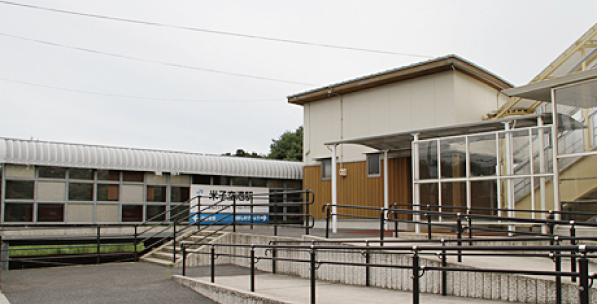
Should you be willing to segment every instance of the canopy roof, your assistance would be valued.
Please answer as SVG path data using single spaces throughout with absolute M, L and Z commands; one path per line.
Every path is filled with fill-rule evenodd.
M 0 138 L 0 163 L 83 168 L 157 172 L 169 172 L 173 174 L 195 174 L 283 179 L 302 179 L 302 162 L 297 162 L 234 157 L 182 152 L 140 149 L 66 143 L 50 142 L 31 140 Z
M 542 117 L 544 124 L 551 124 L 552 120 L 552 113 L 543 113 L 508 117 L 506 118 L 479 122 L 460 124 L 449 126 L 407 131 L 398 133 L 345 140 L 325 143 L 325 145 L 354 144 L 367 146 L 382 151 L 387 150 L 394 151 L 411 149 L 411 143 L 414 138 L 414 134 L 418 134 L 420 140 L 443 137 L 463 135 L 504 130 L 505 123 L 514 122 L 515 127 L 519 128 L 537 126 L 537 117 Z M 584 126 L 572 118 L 563 114 L 559 114 L 559 121 L 558 123 L 560 130 L 568 130 L 584 128 Z

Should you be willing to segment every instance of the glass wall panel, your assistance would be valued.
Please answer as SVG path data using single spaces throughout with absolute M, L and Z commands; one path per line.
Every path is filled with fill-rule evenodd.
M 192 178 L 192 183 L 195 184 L 210 185 L 211 183 L 211 176 L 207 175 L 193 175 Z
M 171 187 L 171 202 L 183 202 L 189 200 L 190 196 L 190 188 L 188 187 Z
M 451 178 L 466 177 L 466 141 L 465 137 L 456 137 L 454 138 L 444 139 L 440 141 L 441 169 L 441 176 L 444 178 Z
M 514 174 L 517 175 L 526 175 L 530 174 L 530 162 L 531 158 L 530 149 L 530 139 L 528 130 L 522 130 L 510 132 L 512 139 L 513 164 Z
M 533 159 L 533 173 L 537 174 L 540 173 L 548 173 L 553 172 L 550 170 L 549 163 L 550 155 L 552 150 L 550 146 L 551 140 L 549 137 L 551 136 L 551 129 L 545 128 L 540 129 L 534 129 L 532 133 Z
M 125 222 L 139 222 L 143 221 L 143 205 L 122 205 L 122 221 Z
M 33 204 L 25 204 L 9 203 L 5 203 L 4 216 L 4 222 L 33 222 Z
M 166 186 L 147 186 L 147 202 L 166 202 Z M 188 195 L 188 190 L 187 193 Z
M 267 179 L 263 179 L 253 178 L 251 180 L 251 186 L 254 187 L 267 187 Z
M 249 178 L 243 177 L 234 177 L 233 180 L 233 184 L 237 186 L 249 186 Z
M 160 222 L 164 221 L 166 217 L 165 218 L 166 214 L 163 212 L 167 209 L 165 205 L 147 205 L 146 208 L 146 220 L 150 220 L 153 222 Z
M 419 150 L 419 176 L 421 180 L 426 179 L 438 179 L 438 170 L 437 147 L 437 141 L 426 141 L 417 143 Z
M 470 176 L 476 177 L 477 176 L 496 176 L 497 156 L 498 158 L 496 143 L 496 137 L 494 133 L 485 135 L 469 136 L 470 168 Z
M 477 208 L 497 209 L 497 182 L 494 180 L 485 180 L 483 181 L 471 181 L 471 185 L 470 189 L 471 193 L 471 207 L 473 208 L 472 213 L 477 214 L 498 215 L 495 210 L 475 210 L 473 209 Z
M 428 184 L 420 184 L 420 205 L 432 205 L 436 206 L 439 205 L 439 198 L 438 183 L 432 183 Z M 437 207 L 433 207 L 429 209 L 432 211 L 437 211 L 438 209 Z M 426 207 L 421 207 L 420 210 L 426 210 Z M 423 216 L 422 219 L 426 219 L 428 217 Z M 437 219 L 437 216 L 432 218 Z
M 64 222 L 64 204 L 38 204 L 38 210 L 37 212 L 38 222 Z
M 177 221 L 185 219 L 188 219 L 189 215 L 189 210 L 188 212 L 189 204 L 187 203 L 183 203 L 179 205 L 171 205 L 170 208 L 170 220 L 173 221 Z
M 467 198 L 466 191 L 466 182 L 451 182 L 449 183 L 442 183 L 442 200 L 441 205 L 448 207 L 463 207 L 461 208 L 447 208 L 443 209 L 443 212 L 449 212 L 454 213 L 463 212 L 466 208 L 467 204 L 466 199 Z
M 66 168 L 62 167 L 48 167 L 42 166 L 37 168 L 39 168 L 39 177 L 42 178 L 48 178 L 65 179 Z
M 97 187 L 97 201 L 118 201 L 119 199 L 119 185 L 117 184 L 98 184 Z
M 120 173 L 119 171 L 109 170 L 97 170 L 97 179 L 103 181 L 119 181 L 120 179 Z
M 134 171 L 123 171 L 123 181 L 128 182 L 143 182 L 144 180 L 144 172 Z
M 72 201 L 93 201 L 93 184 L 81 183 L 69 183 L 69 200 Z
M 34 199 L 34 181 L 26 181 L 6 180 L 6 186 L 5 190 L 7 199 Z
M 69 168 L 69 179 L 88 180 L 93 180 L 93 170 L 89 169 L 75 169 L 71 168 L 70 170 Z

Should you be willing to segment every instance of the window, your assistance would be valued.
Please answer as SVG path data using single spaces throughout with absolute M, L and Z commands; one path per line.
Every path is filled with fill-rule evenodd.
M 141 222 L 143 218 L 143 206 L 141 205 L 122 205 L 122 221 L 125 222 Z
M 6 199 L 34 199 L 34 181 L 17 181 L 8 180 L 6 183 Z
M 69 172 L 69 179 L 88 180 L 93 180 L 93 170 L 89 169 L 70 169 Z
M 52 178 L 63 179 L 65 178 L 66 168 L 56 167 L 39 167 L 39 177 L 42 178 Z
M 249 186 L 249 178 L 243 177 L 234 177 L 233 180 L 233 184 L 239 186 Z
M 38 204 L 38 211 L 37 216 L 38 218 L 38 222 L 64 222 L 64 204 Z
M 331 179 L 332 173 L 332 171 L 331 158 L 327 159 L 322 159 L 321 162 L 321 166 L 322 178 L 323 180 L 327 180 Z
M 267 179 L 263 179 L 253 178 L 255 179 L 251 179 L 251 186 L 254 187 L 267 187 Z
M 4 222 L 32 222 L 33 220 L 32 213 L 33 215 L 33 204 L 22 204 L 6 203 L 4 213 Z
M 74 201 L 93 201 L 93 184 L 81 183 L 69 183 L 69 200 Z
M 207 175 L 193 175 L 192 178 L 192 184 L 197 184 L 210 185 L 211 183 L 211 176 Z
M 380 154 L 375 153 L 377 154 L 367 154 L 367 176 L 373 177 L 376 176 L 380 176 L 381 172 L 380 167 L 381 169 L 380 160 Z
M 97 187 L 97 201 L 118 201 L 119 199 L 119 185 L 115 184 L 98 184 Z
M 165 220 L 165 215 L 166 206 L 162 205 L 148 205 L 146 208 L 146 220 L 153 222 L 160 222 Z
M 166 202 L 166 186 L 147 186 L 147 202 Z
M 98 180 L 111 181 L 119 181 L 119 171 L 107 170 L 98 170 L 97 173 L 97 178 Z
M 131 171 L 123 171 L 123 181 L 128 182 L 143 182 L 144 180 L 144 174 L 143 172 Z
M 183 202 L 189 200 L 190 196 L 190 191 L 189 187 L 171 187 L 171 202 Z

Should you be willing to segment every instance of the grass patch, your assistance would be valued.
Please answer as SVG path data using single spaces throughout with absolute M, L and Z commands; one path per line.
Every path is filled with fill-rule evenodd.
M 65 254 L 97 254 L 97 244 L 74 244 L 72 245 L 42 245 L 20 246 L 11 246 L 9 256 L 12 257 L 36 256 Z M 100 253 L 130 253 L 134 252 L 135 248 L 134 244 L 100 244 Z M 145 249 L 144 243 L 137 244 L 137 252 Z

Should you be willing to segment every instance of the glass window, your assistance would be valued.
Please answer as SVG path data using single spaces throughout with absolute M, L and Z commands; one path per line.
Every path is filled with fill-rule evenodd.
M 119 199 L 119 185 L 115 184 L 98 184 L 97 187 L 97 201 L 118 201 Z
M 37 211 L 38 222 L 64 222 L 64 204 L 38 204 L 38 213 Z
M 166 206 L 164 205 L 147 205 L 146 210 L 146 219 L 147 221 L 156 222 L 160 222 L 165 220 L 165 215 Z
M 119 171 L 109 170 L 97 170 L 97 178 L 98 180 L 111 181 L 118 181 L 120 180 L 119 175 L 120 177 Z
M 93 180 L 93 170 L 89 169 L 70 169 L 69 172 L 69 179 L 89 180 Z
M 81 183 L 69 183 L 69 200 L 74 201 L 92 201 L 93 199 L 93 184 Z
M 33 215 L 33 204 L 20 204 L 6 203 L 4 213 L 4 222 L 32 222 L 33 220 L 32 213 Z
M 171 187 L 171 202 L 183 202 L 189 200 L 190 196 L 190 191 L 189 187 Z
M 147 186 L 147 202 L 166 202 L 166 186 Z
M 249 186 L 249 179 L 245 177 L 235 177 L 233 180 L 233 184 L 239 186 Z
M 196 184 L 209 185 L 211 184 L 211 176 L 207 175 L 193 175 L 192 178 L 192 184 Z
M 143 182 L 144 180 L 144 174 L 143 172 L 135 171 L 123 171 L 123 181 L 128 182 Z
M 19 181 L 8 180 L 6 183 L 6 199 L 34 199 L 34 181 Z
M 125 222 L 141 222 L 143 218 L 143 206 L 141 205 L 122 205 L 122 221 Z
M 42 178 L 54 178 L 63 179 L 65 178 L 66 168 L 60 167 L 45 167 L 41 166 L 43 167 L 39 167 L 39 177 Z
M 256 179 L 251 179 L 251 183 L 252 187 L 267 187 L 267 179 L 262 179 L 254 178 Z
M 434 179 L 438 178 L 438 169 L 437 146 L 437 141 L 433 140 L 434 141 L 429 141 L 421 142 L 417 143 L 419 151 L 419 179 Z
M 332 171 L 331 159 L 332 158 L 328 159 L 322 159 L 321 161 L 321 165 L 322 179 L 325 180 L 331 179 L 332 174 L 331 169 Z
M 367 175 L 370 176 L 380 176 L 381 172 L 380 169 L 380 154 L 375 153 L 377 154 L 367 154 Z

